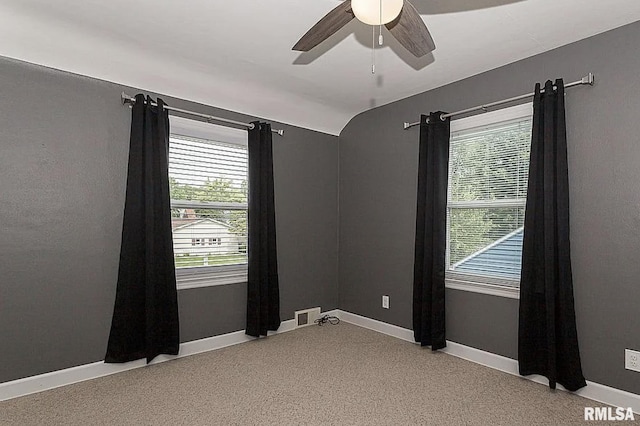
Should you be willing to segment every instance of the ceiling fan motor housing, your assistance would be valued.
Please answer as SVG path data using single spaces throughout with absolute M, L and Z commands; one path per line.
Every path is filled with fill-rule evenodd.
M 390 22 L 397 18 L 403 7 L 404 0 L 351 0 L 351 4 L 352 10 L 357 19 L 368 25 L 382 25 Z

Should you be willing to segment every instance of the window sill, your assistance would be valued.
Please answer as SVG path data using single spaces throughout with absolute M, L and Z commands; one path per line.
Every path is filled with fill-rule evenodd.
M 451 289 L 473 292 L 483 294 L 514 299 L 519 299 L 519 288 L 469 281 L 464 280 L 447 278 L 445 281 L 445 287 Z
M 245 283 L 247 282 L 247 269 L 245 268 L 218 270 L 198 271 L 194 272 L 190 271 L 177 271 L 176 277 L 177 281 L 177 290 L 181 290 L 205 287 L 225 285 Z

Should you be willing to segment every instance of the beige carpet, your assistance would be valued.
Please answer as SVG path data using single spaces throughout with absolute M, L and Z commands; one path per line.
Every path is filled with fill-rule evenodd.
M 312 326 L 252 342 L 134 370 L 0 403 L 0 425 L 363 425 L 547 425 L 598 424 L 583 421 L 584 407 L 603 405 L 562 391 L 553 392 L 544 386 L 441 353 L 433 353 L 416 345 L 345 323 L 337 325 Z

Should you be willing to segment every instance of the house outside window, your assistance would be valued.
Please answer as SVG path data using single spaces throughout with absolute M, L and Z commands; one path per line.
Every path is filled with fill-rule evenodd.
M 447 216 L 446 287 L 518 298 L 522 250 L 524 218 L 526 200 L 532 123 L 532 103 L 451 121 L 451 132 Z
M 248 167 L 247 130 L 234 129 L 170 116 L 169 171 L 173 247 L 178 288 L 191 288 L 205 286 L 246 282 L 247 269 Z

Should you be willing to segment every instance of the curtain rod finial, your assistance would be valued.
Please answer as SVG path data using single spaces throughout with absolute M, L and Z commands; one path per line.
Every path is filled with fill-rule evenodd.
M 121 101 L 123 105 L 125 105 L 129 104 L 130 108 L 133 105 L 134 101 L 134 99 L 133 99 L 123 91 L 122 93 L 121 91 Z
M 594 74 L 590 72 L 587 76 L 583 77 L 581 82 L 584 84 L 593 85 L 595 81 L 595 79 Z

